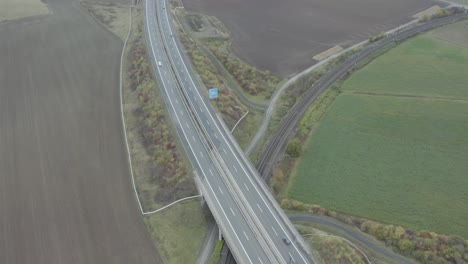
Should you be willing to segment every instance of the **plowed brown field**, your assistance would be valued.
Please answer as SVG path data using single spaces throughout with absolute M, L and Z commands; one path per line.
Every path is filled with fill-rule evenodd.
M 239 56 L 250 63 L 262 69 L 268 69 L 276 74 L 288 75 L 302 70 L 314 63 L 313 56 L 336 45 L 346 46 L 367 39 L 370 35 L 389 30 L 405 22 L 412 20 L 411 15 L 438 3 L 430 0 L 352 0 L 348 1 L 336 0 L 196 0 L 182 0 L 186 9 L 216 16 L 224 22 L 233 35 L 233 47 Z
M 0 263 L 10 264 L 114 263 L 162 263 L 140 214 L 131 185 L 123 140 L 119 96 L 119 61 L 122 44 L 119 39 L 107 31 L 81 9 L 75 0 L 47 0 L 52 15 L 38 19 L 31 19 L 0 24 Z

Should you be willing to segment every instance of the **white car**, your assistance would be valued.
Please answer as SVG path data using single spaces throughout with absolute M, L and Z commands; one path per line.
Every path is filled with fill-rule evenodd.
M 161 67 L 162 65 L 161 61 L 158 61 L 158 66 Z

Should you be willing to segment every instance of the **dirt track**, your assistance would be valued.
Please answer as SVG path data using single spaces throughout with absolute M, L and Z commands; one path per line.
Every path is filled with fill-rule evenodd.
M 283 75 L 289 75 L 302 70 L 314 63 L 313 56 L 336 45 L 346 46 L 366 39 L 371 35 L 388 30 L 407 21 L 411 20 L 410 15 L 436 4 L 434 1 L 428 0 L 354 0 L 350 1 L 330 0 L 190 0 L 183 0 L 185 8 L 216 16 L 224 22 L 234 36 L 233 47 L 239 56 L 258 67 Z
M 121 42 L 114 36 L 107 32 L 70 0 L 47 0 L 54 15 L 39 19 L 0 24 L 0 263 L 16 264 L 89 263 L 162 263 L 138 211 L 129 176 L 120 118 L 118 76 Z

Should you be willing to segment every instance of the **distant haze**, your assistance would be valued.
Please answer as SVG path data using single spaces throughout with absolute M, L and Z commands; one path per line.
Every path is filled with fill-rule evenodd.
M 342 45 L 346 46 L 367 39 L 370 35 L 389 30 L 399 25 L 412 20 L 411 15 L 438 3 L 430 0 L 349 0 L 345 1 L 333 0 L 193 0 L 182 0 L 186 9 L 218 17 L 228 27 L 234 38 L 233 47 L 239 56 L 250 63 L 262 69 L 267 69 L 277 74 L 283 75 L 289 75 L 300 71 L 315 63 L 313 56 L 336 45 Z

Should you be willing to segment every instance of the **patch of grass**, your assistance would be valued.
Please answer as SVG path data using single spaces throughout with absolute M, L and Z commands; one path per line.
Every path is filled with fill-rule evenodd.
M 177 199 L 193 195 L 197 192 L 189 164 L 184 151 L 179 142 L 170 118 L 167 112 L 158 86 L 152 78 L 151 67 L 147 58 L 143 35 L 143 27 L 141 17 L 135 20 L 134 36 L 129 44 L 129 49 L 126 66 L 124 101 L 125 116 L 128 121 L 127 125 L 131 152 L 136 164 L 142 166 L 135 169 L 135 176 L 138 192 L 145 210 L 152 210 Z
M 320 80 L 323 76 L 350 56 L 360 50 L 356 49 L 343 54 L 324 65 L 299 78 L 286 89 L 277 101 L 274 111 L 268 126 L 267 131 L 263 137 L 258 143 L 251 153 L 249 157 L 253 163 L 257 163 L 267 146 L 272 136 L 281 124 L 282 120 L 293 106 L 300 100 L 303 94 Z
M 238 127 L 234 130 L 233 135 L 236 140 L 242 149 L 245 150 L 249 144 L 251 140 L 255 135 L 258 128 L 258 124 L 262 122 L 264 116 L 263 113 L 254 110 L 250 110 L 246 117 L 239 123 Z
M 468 0 L 448 0 L 448 2 L 456 3 L 459 4 L 463 5 L 468 6 Z
M 429 33 L 431 37 L 445 41 L 446 41 L 452 44 L 461 46 L 462 47 L 468 47 L 468 24 L 467 20 L 462 22 L 453 24 L 446 27 L 444 27 L 436 29 L 430 33 Z
M 339 85 L 331 87 L 324 92 L 313 105 L 313 106 L 309 108 L 302 119 L 299 124 L 297 136 L 304 140 L 311 132 L 317 124 L 320 119 L 325 113 L 328 109 L 331 104 L 336 98 L 340 94 Z
M 411 98 L 378 97 L 343 94 L 338 97 L 324 117 L 307 147 L 302 162 L 298 165 L 297 174 L 291 181 L 288 196 L 294 199 L 310 203 L 320 204 L 326 208 L 366 217 L 389 223 L 395 223 L 418 229 L 429 229 L 440 233 L 457 234 L 468 237 L 468 212 L 465 207 L 468 202 L 467 188 L 468 182 L 466 175 L 468 168 L 468 138 L 465 134 L 468 130 L 468 103 L 436 100 L 423 100 Z
M 337 85 L 327 90 L 318 98 L 316 102 L 304 115 L 300 123 L 295 137 L 290 142 L 286 151 L 287 155 L 284 156 L 279 165 L 273 172 L 272 177 L 270 181 L 270 185 L 273 193 L 277 199 L 281 199 L 285 195 L 287 184 L 291 175 L 294 175 L 295 169 L 296 171 L 295 165 L 299 163 L 301 158 L 303 146 L 307 144 L 307 139 L 313 132 L 319 120 L 331 104 L 340 93 Z M 302 147 L 299 151 L 298 156 L 294 157 L 288 153 L 288 149 L 293 141 L 294 142 Z
M 192 30 L 199 32 L 203 30 L 203 22 L 200 14 L 190 14 L 186 16 L 186 19 Z
M 341 258 L 347 255 L 346 252 L 350 255 L 349 258 L 354 259 L 356 258 L 358 262 L 365 260 L 361 257 L 364 256 L 343 239 L 346 239 L 352 243 L 357 247 L 364 252 L 371 262 L 377 264 L 395 264 L 397 263 L 381 253 L 364 245 L 358 241 L 354 239 L 349 234 L 327 226 L 315 223 L 303 222 L 296 222 L 295 226 L 301 235 L 304 235 L 304 240 L 311 245 L 311 250 L 318 263 L 322 263 L 326 264 L 331 263 L 343 263 L 341 262 L 337 262 L 337 258 Z M 386 248 L 391 252 L 391 248 L 369 235 L 361 231 L 361 234 L 369 239 L 369 240 L 374 242 L 377 247 Z M 338 254 L 334 256 L 330 256 L 330 252 L 327 248 L 327 244 L 333 247 L 331 251 L 338 250 Z M 343 223 L 336 221 L 336 224 L 345 226 L 349 229 L 349 226 Z M 345 249 L 343 253 L 341 253 L 341 249 Z M 324 258 L 328 258 L 328 260 L 324 262 Z M 331 242 L 329 238 L 333 238 Z M 325 241 L 326 245 L 322 245 Z M 310 236 L 306 234 L 311 234 Z
M 330 209 L 422 230 L 431 230 L 439 233 L 454 234 L 468 237 L 468 212 L 466 208 L 468 179 L 466 175 L 468 168 L 468 97 L 468 49 L 455 44 L 439 31 L 459 29 L 461 24 L 455 24 L 406 42 L 391 50 L 351 76 L 344 84 L 341 93 L 320 121 L 288 186 L 287 196 L 303 202 L 318 204 Z
M 312 227 L 308 225 L 299 225 L 295 224 L 300 234 L 304 236 L 304 240 L 310 245 L 311 249 L 317 253 L 313 255 L 317 263 L 321 263 L 326 264 L 330 263 L 351 264 L 365 264 L 363 256 L 354 248 L 339 237 L 332 235 L 328 233 Z M 374 262 L 372 263 L 384 263 L 380 261 Z
M 224 122 L 225 121 L 229 128 L 232 128 L 247 110 L 239 101 L 235 96 L 225 85 L 221 77 L 212 63 L 199 49 L 196 43 L 194 42 L 183 33 L 180 34 L 182 44 L 184 45 L 185 49 L 193 64 L 199 76 L 201 81 L 205 86 L 208 89 L 215 87 L 219 89 L 219 96 L 217 100 L 212 101 L 213 105 L 222 113 Z
M 132 33 L 127 48 L 127 54 L 124 66 L 124 74 L 123 103 L 126 126 L 135 179 L 139 197 L 145 211 L 155 210 L 177 199 L 192 195 L 196 192 L 190 165 L 167 112 L 160 91 L 152 77 L 144 43 L 143 26 L 142 22 L 143 14 L 140 8 L 134 10 L 134 17 Z M 165 263 L 194 263 L 207 232 L 209 222 L 211 221 L 209 212 L 203 210 L 199 201 L 190 201 L 175 205 L 155 215 L 145 217 L 145 222 L 158 249 L 161 253 Z
M 283 79 L 273 75 L 268 71 L 262 71 L 250 65 L 235 55 L 231 48 L 232 38 L 230 33 L 222 22 L 215 17 L 197 13 L 183 11 L 178 13 L 181 21 L 185 21 L 188 26 L 184 27 L 189 34 L 196 40 L 198 44 L 206 47 L 212 55 L 213 62 L 216 66 L 221 65 L 222 71 L 226 71 L 235 82 L 235 86 L 230 89 L 238 89 L 242 96 L 253 102 L 260 104 L 266 104 L 271 96 L 278 87 L 278 85 Z M 204 34 L 199 33 L 206 28 Z
M 289 214 L 294 214 L 298 211 L 310 214 L 324 216 L 338 220 L 336 224 L 347 229 L 351 226 L 383 242 L 388 247 L 399 254 L 415 259 L 422 263 L 429 263 L 433 264 L 438 263 L 442 264 L 457 263 L 466 263 L 468 260 L 468 241 L 456 235 L 452 235 L 448 236 L 431 232 L 405 228 L 404 227 L 379 223 L 374 221 L 343 214 L 328 210 L 317 205 L 305 204 L 296 200 L 286 199 L 281 200 L 281 208 L 286 209 Z M 314 227 L 318 226 L 322 230 L 333 233 L 342 237 L 345 237 L 354 242 L 354 239 L 346 232 L 337 231 L 336 228 L 332 228 L 315 223 L 301 223 L 301 225 L 306 225 Z M 373 248 L 373 252 L 365 253 L 370 257 L 376 253 Z M 390 259 L 389 257 L 385 257 L 380 253 L 377 254 L 383 259 Z M 382 247 L 378 243 L 372 242 L 378 247 Z
M 271 97 L 281 80 L 281 78 L 274 76 L 268 71 L 261 71 L 239 59 L 231 50 L 230 45 L 231 43 L 229 39 L 219 38 L 213 38 L 208 41 L 204 41 L 205 44 L 210 50 L 224 66 L 234 78 L 240 86 L 247 97 L 257 103 L 263 103 Z
M 214 250 L 209 262 L 211 264 L 218 264 L 221 254 L 222 249 L 224 244 L 224 240 L 218 240 L 216 243 Z
M 179 26 L 179 36 L 187 54 L 191 60 L 201 82 L 207 89 L 215 87 L 219 89 L 219 98 L 212 101 L 212 105 L 219 111 L 228 129 L 232 129 L 242 116 L 249 111 L 247 117 L 240 122 L 234 131 L 234 135 L 241 147 L 246 147 L 255 134 L 256 125 L 262 116 L 259 111 L 248 108 L 246 105 L 242 104 L 238 97 L 232 92 L 224 81 L 223 76 L 218 70 L 214 63 L 208 58 L 206 54 L 202 51 L 199 43 L 193 39 Z
M 424 35 L 406 42 L 370 63 L 365 69 L 359 71 L 352 75 L 346 83 L 345 90 L 356 92 L 364 92 L 398 94 L 418 96 L 443 97 L 458 99 L 463 98 L 468 99 L 468 73 L 468 48 L 458 47 L 446 41 L 434 37 L 430 35 Z M 467 26 L 464 30 L 468 30 Z
M 172 207 L 155 215 L 145 217 L 145 221 L 147 225 L 152 237 L 161 253 L 165 263 L 170 264 L 191 263 L 195 263 L 203 242 L 208 230 L 208 226 L 210 219 L 203 211 L 199 201 L 189 201 Z
M 0 0 L 0 22 L 7 20 L 13 20 L 28 17 L 41 15 L 45 15 L 49 13 L 47 6 L 40 0 Z
M 122 41 L 124 41 L 128 32 L 129 16 L 129 7 L 124 5 L 118 4 L 103 4 L 93 3 L 85 1 L 81 1 L 80 4 L 92 15 L 97 19 L 112 32 L 118 36 Z
M 154 166 L 154 161 L 150 154 L 144 145 L 144 141 L 139 130 L 141 126 L 139 117 L 136 113 L 136 111 L 140 106 L 138 99 L 138 94 L 134 91 L 139 84 L 128 81 L 132 74 L 124 70 L 123 75 L 123 81 L 124 80 L 122 92 L 124 117 L 127 131 L 127 138 L 131 155 L 134 175 L 139 197 L 144 210 L 154 210 L 160 207 L 160 204 L 155 202 L 154 195 L 157 191 L 158 187 L 154 182 L 152 178 L 151 171 Z M 132 62 L 132 58 L 129 56 L 129 52 L 134 53 L 136 48 L 136 43 L 142 36 L 140 32 L 136 32 L 138 23 L 141 23 L 141 19 L 135 18 L 132 34 L 129 41 L 126 52 L 126 57 L 124 63 L 124 68 L 127 69 Z

